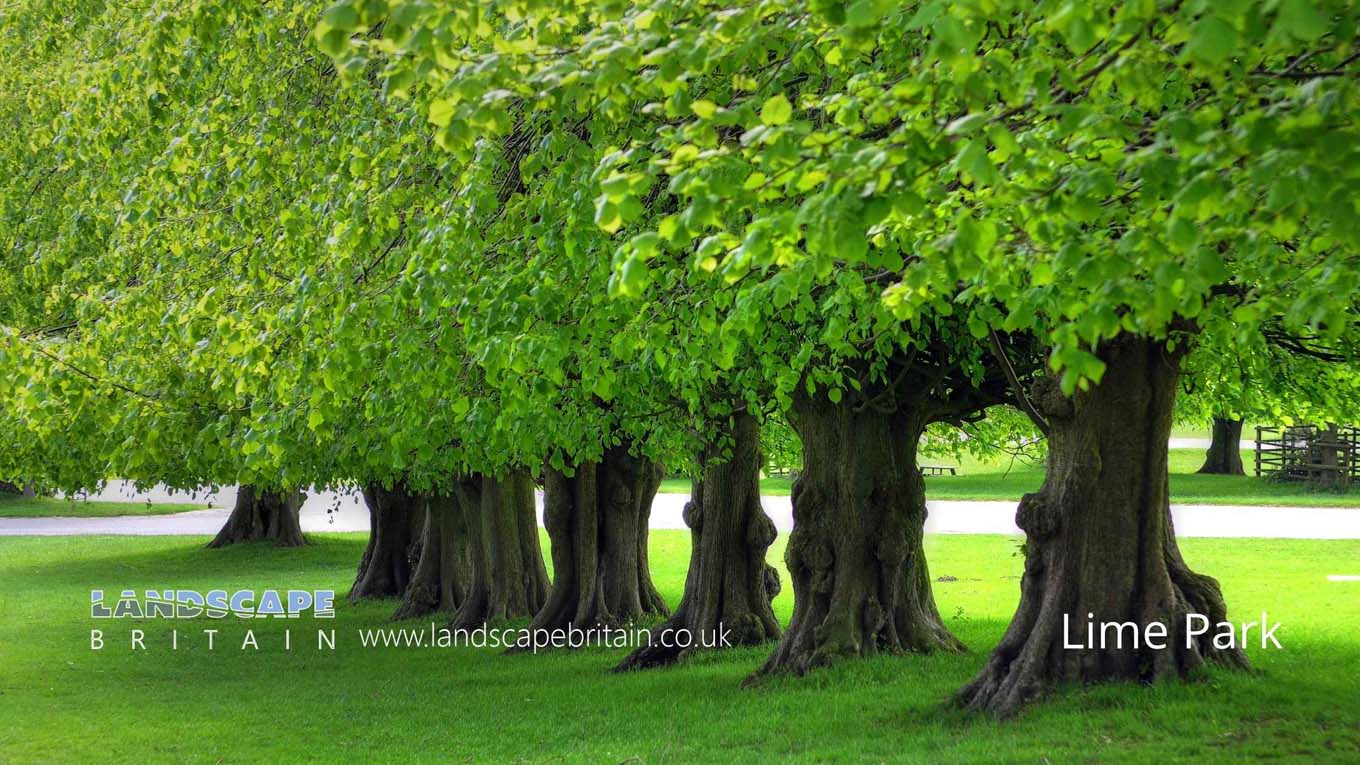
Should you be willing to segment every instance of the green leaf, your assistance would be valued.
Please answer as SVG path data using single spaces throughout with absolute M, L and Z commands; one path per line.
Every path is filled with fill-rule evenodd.
M 1277 23 L 1295 37 L 1304 41 L 1313 41 L 1324 35 L 1328 29 L 1328 18 L 1310 0 L 1283 0 L 1279 7 Z
M 318 45 L 323 52 L 332 57 L 336 57 L 343 53 L 349 46 L 350 40 L 349 31 L 338 29 L 328 29 L 318 37 Z
M 428 118 L 431 123 L 441 128 L 449 125 L 452 119 L 454 108 L 453 104 L 450 100 L 444 99 L 436 99 L 430 102 L 429 109 Z
M 618 202 L 626 198 L 631 192 L 633 175 L 628 173 L 612 175 L 601 182 L 601 189 L 609 198 L 613 202 Z
M 333 5 L 325 11 L 321 20 L 332 29 L 349 32 L 359 26 L 359 16 L 357 10 L 351 2 L 341 2 Z
M 711 119 L 716 112 L 717 106 L 714 102 L 704 99 L 693 101 L 690 106 L 691 110 L 694 114 L 702 119 Z
M 617 291 L 620 295 L 627 297 L 636 297 L 641 296 L 650 280 L 650 270 L 642 258 L 635 255 L 625 260 L 619 274 L 619 278 L 616 283 Z
M 1168 242 L 1176 249 L 1182 251 L 1188 251 L 1198 242 L 1199 232 L 1193 222 L 1188 219 L 1176 216 L 1169 219 L 1166 228 Z
M 760 113 L 761 122 L 768 126 L 778 126 L 786 123 L 792 118 L 792 103 L 782 94 L 778 94 L 766 100 L 763 104 Z
M 987 115 L 983 113 L 973 113 L 961 117 L 950 122 L 946 127 L 946 135 L 964 135 L 973 132 L 986 123 L 988 119 Z
M 1236 51 L 1240 43 L 1240 35 L 1229 23 L 1215 16 L 1201 18 L 1195 25 L 1186 49 L 1187 54 L 1198 61 L 1210 65 L 1217 65 L 1229 59 Z
M 921 5 L 906 25 L 906 29 L 910 30 L 921 29 L 929 26 L 935 19 L 938 15 L 941 9 L 941 2 L 929 2 Z
M 597 199 L 597 206 L 594 220 L 597 226 L 609 233 L 614 233 L 621 227 L 623 222 L 620 210 L 609 198 L 608 194 L 602 194 Z
M 994 185 L 1000 182 L 1000 175 L 987 155 L 985 142 L 979 139 L 968 141 L 962 146 L 956 159 L 956 165 L 959 170 L 970 175 L 979 183 L 985 185 Z
M 876 2 L 872 0 L 857 0 L 846 9 L 846 25 L 853 28 L 862 29 L 868 28 L 879 22 L 879 13 Z
M 605 401 L 609 401 L 613 399 L 614 395 L 614 383 L 613 374 L 609 372 L 602 372 L 594 379 L 593 391 L 596 396 Z

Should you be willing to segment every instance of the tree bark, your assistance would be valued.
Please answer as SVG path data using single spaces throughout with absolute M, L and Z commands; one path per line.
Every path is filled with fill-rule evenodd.
M 701 456 L 702 473 L 693 484 L 691 500 L 685 507 L 684 518 L 692 533 L 692 549 L 684 594 L 678 608 L 666 623 L 654 631 L 652 644 L 638 648 L 616 667 L 616 672 L 669 665 L 687 656 L 694 648 L 676 645 L 662 645 L 659 638 L 668 629 L 670 636 L 683 629 L 698 642 L 696 647 L 711 647 L 715 636 L 728 631 L 732 646 L 760 644 L 778 638 L 781 631 L 770 604 L 781 587 L 777 571 L 766 562 L 766 552 L 776 536 L 775 527 L 760 505 L 759 476 L 761 467 L 759 422 L 748 413 L 739 413 L 717 426 L 731 431 L 731 455 L 724 460 L 718 448 L 719 438 Z M 709 636 L 707 646 L 701 636 Z
M 400 597 L 404 594 L 411 580 L 413 542 L 418 543 L 424 520 L 425 509 L 422 499 L 410 493 L 399 483 L 390 489 L 375 483 L 364 487 L 363 496 L 370 510 L 370 537 L 356 574 L 356 579 L 349 593 L 349 600 L 353 603 L 366 598 Z
M 792 492 L 794 525 L 785 554 L 796 597 L 791 623 L 777 647 L 753 679 L 773 673 L 801 674 L 841 657 L 861 657 L 883 652 L 963 651 L 961 643 L 945 627 L 934 602 L 922 541 L 926 510 L 923 481 L 916 464 L 917 444 L 930 418 L 922 395 L 895 384 L 892 390 L 873 391 L 866 385 L 863 397 L 848 397 L 839 403 L 802 393 L 794 398 L 791 422 L 803 442 L 803 468 Z M 893 402 L 886 407 L 879 403 L 884 397 Z
M 548 580 L 539 542 L 533 482 L 528 470 L 518 469 L 496 476 L 485 476 L 460 482 L 457 492 L 467 531 L 467 556 L 469 563 L 469 576 L 466 596 L 452 619 L 451 627 L 472 629 L 488 622 L 535 615 L 547 597 Z
M 0 494 L 11 494 L 20 495 L 25 498 L 36 498 L 37 494 L 35 483 L 32 480 L 23 482 L 22 486 L 11 482 L 0 481 Z
M 234 507 L 227 521 L 212 541 L 208 544 L 208 548 L 220 548 L 237 542 L 256 541 L 271 541 L 282 547 L 302 546 L 307 543 L 300 528 L 299 513 L 304 498 L 301 492 L 283 492 L 262 490 L 250 485 L 242 485 L 238 489 Z
M 608 449 L 600 463 L 579 464 L 571 477 L 549 466 L 545 466 L 545 521 L 550 539 L 555 576 L 548 600 L 531 625 L 531 629 L 587 628 L 600 625 L 617 626 L 647 615 L 667 615 L 667 607 L 651 582 L 647 556 L 647 531 L 652 502 L 663 475 L 660 465 L 630 454 L 625 444 Z
M 438 612 L 453 614 L 466 599 L 470 575 L 466 518 L 455 492 L 444 494 L 432 494 L 425 498 L 425 518 L 419 544 L 419 554 L 410 581 L 402 597 L 402 602 L 391 618 L 398 620 L 423 616 Z
M 1243 422 L 1238 419 L 1214 417 L 1213 422 L 1211 443 L 1202 467 L 1197 472 L 1202 474 L 1245 475 L 1244 467 L 1241 459 L 1240 444 Z
M 1013 715 L 1027 702 L 1062 682 L 1149 681 L 1184 675 L 1206 660 L 1239 667 L 1246 665 L 1245 655 L 1238 649 L 1221 650 L 1202 638 L 1186 646 L 1186 614 L 1203 614 L 1213 625 L 1225 619 L 1226 609 L 1217 581 L 1189 570 L 1177 547 L 1168 508 L 1167 446 L 1182 351 L 1169 352 L 1164 342 L 1126 335 L 1102 346 L 1098 354 L 1107 365 L 1101 382 L 1069 399 L 1062 395 L 1053 377 L 1036 383 L 1034 397 L 1049 424 L 1049 455 L 1045 482 L 1039 491 L 1022 497 L 1015 521 L 1026 533 L 1026 559 L 1019 606 L 1009 628 L 980 675 L 958 695 L 963 706 L 1001 716 Z M 1140 629 L 1154 621 L 1166 625 L 1167 635 L 1164 651 L 1131 644 L 1065 649 L 1064 616 L 1071 622 L 1070 633 L 1084 644 L 1087 622 L 1134 622 Z

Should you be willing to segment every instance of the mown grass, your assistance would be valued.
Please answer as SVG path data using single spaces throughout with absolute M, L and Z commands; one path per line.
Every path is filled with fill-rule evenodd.
M 956 578 L 934 585 L 942 614 L 972 651 L 963 655 L 883 656 L 743 690 L 740 682 L 766 656 L 768 646 L 708 654 L 672 670 L 619 675 L 606 672 L 623 651 L 602 649 L 515 656 L 474 649 L 361 649 L 357 629 L 386 625 L 392 601 L 340 607 L 336 620 L 145 622 L 148 651 L 131 652 L 125 642 L 130 623 L 92 622 L 88 596 L 92 588 L 334 588 L 343 596 L 363 547 L 363 535 L 316 535 L 308 548 L 287 550 L 252 544 L 209 552 L 200 537 L 0 538 L 0 762 L 281 762 L 285 761 L 662 763 L 681 762 L 980 762 L 1343 761 L 1360 759 L 1360 584 L 1325 582 L 1328 573 L 1360 573 L 1360 541 L 1184 539 L 1183 549 L 1190 564 L 1221 579 L 1233 618 L 1280 620 L 1283 651 L 1248 649 L 1256 668 L 1251 673 L 1211 672 L 1199 682 L 1073 688 L 1007 723 L 966 717 L 946 707 L 949 696 L 979 670 L 1014 609 L 1021 566 L 1016 539 L 1000 536 L 931 536 L 926 542 L 933 575 Z M 688 533 L 652 533 L 651 559 L 656 583 L 672 605 L 679 600 L 688 558 Z M 317 625 L 337 629 L 337 650 L 316 652 L 312 643 Z M 89 629 L 103 626 L 111 643 L 100 652 L 89 651 Z M 189 637 L 206 626 L 220 629 L 216 651 Z M 260 651 L 239 650 L 247 626 L 257 632 Z M 775 607 L 785 621 L 793 599 L 787 585 Z M 285 626 L 296 634 L 292 653 L 280 646 Z M 180 628 L 181 650 L 169 649 L 170 627 Z M 782 558 L 781 540 L 771 552 L 772 562 Z
M 1169 466 L 1172 501 L 1180 504 L 1266 505 L 1321 507 L 1360 507 L 1360 485 L 1345 492 L 1314 488 L 1305 484 L 1245 476 L 1200 475 L 1196 473 L 1203 462 L 1203 449 L 1172 449 L 1170 453 Z M 1009 459 L 980 460 L 969 456 L 959 460 L 923 456 L 920 463 L 928 465 L 956 466 L 958 475 L 932 476 L 926 478 L 927 498 L 933 500 L 993 500 L 1016 501 L 1025 493 L 1037 490 L 1043 482 L 1042 466 Z M 768 495 L 783 496 L 790 494 L 792 482 L 790 478 L 774 476 L 761 480 L 761 492 Z M 689 479 L 671 478 L 663 482 L 661 491 L 676 493 L 690 492 Z M 1248 472 L 1252 472 L 1253 456 L 1249 449 L 1241 453 Z
M 46 497 L 28 498 L 12 495 L 0 495 L 0 517 L 18 518 L 55 517 L 107 517 L 131 515 L 151 515 L 168 514 L 203 509 L 207 506 L 202 503 L 159 503 L 137 502 L 99 501 Z

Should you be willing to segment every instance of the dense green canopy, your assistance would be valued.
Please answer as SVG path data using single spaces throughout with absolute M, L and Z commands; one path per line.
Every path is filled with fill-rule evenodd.
M 968 3 L 850 5 L 659 3 L 612 5 L 341 2 L 330 6 L 206 2 L 169 10 L 156 3 L 80 4 L 59 15 L 38 2 L 7 11 L 5 45 L 24 65 L 6 67 L 5 234 L 6 416 L 50 481 L 75 484 L 113 474 L 185 484 L 246 478 L 297 484 L 532 462 L 551 452 L 591 455 L 625 434 L 672 454 L 712 407 L 782 408 L 799 383 L 840 393 L 891 355 L 941 344 L 977 379 L 993 331 L 1042 337 L 1068 391 L 1102 372 L 1093 344 L 1124 331 L 1157 336 L 1178 319 L 1197 322 L 1202 353 L 1264 359 L 1281 338 L 1349 358 L 1357 313 L 1357 154 L 1353 8 L 1346 4 Z
M 322 46 L 355 71 L 376 58 L 393 87 L 420 92 L 439 143 L 457 154 L 511 128 L 506 114 L 523 107 L 558 121 L 607 119 L 616 131 L 599 142 L 616 149 L 601 162 L 596 220 L 607 232 L 635 225 L 658 179 L 680 200 L 674 214 L 641 224 L 616 252 L 616 290 L 636 294 L 648 281 L 647 261 L 664 248 L 690 253 L 698 266 L 735 280 L 776 267 L 787 296 L 839 265 L 865 263 L 901 277 L 886 290 L 887 302 L 907 320 L 954 300 L 956 284 L 981 307 L 973 318 L 1010 329 L 1040 327 L 1053 339 L 1055 364 L 1071 370 L 1070 382 L 1099 371 L 1084 347 L 1122 331 L 1158 334 L 1177 316 L 1196 319 L 1218 286 L 1233 282 L 1226 308 L 1240 337 L 1278 320 L 1288 332 L 1318 326 L 1329 339 L 1343 336 L 1355 318 L 1355 158 L 1354 8 L 1346 3 L 1096 3 L 865 3 L 850 5 L 767 2 L 734 7 L 705 3 L 582 4 L 336 3 L 317 30 Z

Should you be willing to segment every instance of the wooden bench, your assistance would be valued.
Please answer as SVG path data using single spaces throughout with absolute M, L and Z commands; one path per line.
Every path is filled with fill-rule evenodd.
M 951 475 L 957 475 L 956 468 L 951 466 L 940 466 L 922 465 L 919 470 L 923 476 L 942 476 L 946 474 Z

